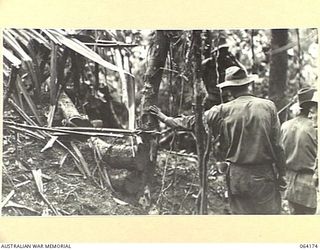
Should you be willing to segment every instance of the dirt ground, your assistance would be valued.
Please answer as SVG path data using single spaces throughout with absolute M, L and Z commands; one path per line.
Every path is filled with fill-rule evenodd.
M 97 178 L 93 177 L 85 178 L 81 175 L 71 158 L 61 147 L 56 146 L 41 153 L 41 149 L 47 144 L 22 133 L 18 133 L 4 128 L 3 139 L 2 200 L 11 197 L 2 210 L 2 216 L 48 216 L 55 215 L 53 208 L 58 215 L 70 216 L 75 215 L 166 215 L 176 214 L 183 215 L 196 214 L 196 203 L 199 190 L 199 182 L 195 156 L 191 154 L 180 155 L 163 149 L 158 152 L 158 163 L 155 171 L 153 184 L 150 190 L 150 201 L 146 202 L 119 191 L 112 192 L 107 185 L 102 186 Z M 208 214 L 229 214 L 225 184 L 224 176 L 217 176 L 211 171 L 209 175 L 208 206 Z M 93 150 L 85 143 L 77 143 L 88 164 L 89 170 L 93 172 L 96 167 Z M 38 191 L 33 171 L 41 171 L 43 188 L 42 197 Z M 114 170 L 108 169 L 109 174 L 113 183 L 128 170 Z M 4 117 L 14 117 L 13 111 L 6 111 Z

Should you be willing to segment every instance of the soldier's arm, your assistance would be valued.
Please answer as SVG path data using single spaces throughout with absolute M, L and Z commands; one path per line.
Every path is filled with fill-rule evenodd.
M 276 155 L 276 166 L 278 170 L 279 176 L 285 176 L 286 170 L 286 165 L 285 154 L 283 146 L 280 137 L 281 139 L 280 124 L 279 117 L 278 117 L 275 105 L 273 103 L 272 108 L 272 133 L 271 137 L 273 148 L 274 146 L 274 151 Z
M 193 129 L 195 120 L 194 121 L 194 116 L 186 116 L 175 118 L 167 116 L 163 113 L 161 111 L 157 106 L 153 105 L 154 106 L 151 106 L 149 110 L 151 114 L 155 115 L 158 119 L 167 125 L 174 128 L 178 128 L 186 130 L 191 130 Z
M 194 115 L 190 116 L 186 116 L 175 118 L 167 116 L 163 113 L 161 111 L 157 106 L 154 105 L 149 108 L 150 113 L 154 115 L 161 121 L 167 125 L 174 128 L 178 128 L 188 130 L 193 130 L 195 123 L 195 117 Z M 218 114 L 219 112 L 218 106 L 214 106 L 209 110 L 205 111 L 203 117 L 203 122 L 207 133 L 208 133 L 209 127 L 213 127 L 217 128 L 219 126 L 215 126 L 220 122 Z M 213 136 L 215 137 L 218 135 L 219 131 L 218 129 L 214 129 L 213 132 Z

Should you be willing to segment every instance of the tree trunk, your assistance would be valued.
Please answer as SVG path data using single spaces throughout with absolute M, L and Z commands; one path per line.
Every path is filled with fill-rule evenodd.
M 170 43 L 169 32 L 167 31 L 156 30 L 153 39 L 150 44 L 149 55 L 148 67 L 145 75 L 142 101 L 141 102 L 141 115 L 139 125 L 143 130 L 158 130 L 159 125 L 157 119 L 151 115 L 150 115 L 148 110 L 150 106 L 157 105 L 158 101 L 158 95 L 160 83 L 161 83 L 163 70 L 159 69 L 165 66 L 166 59 L 169 49 Z M 156 164 L 157 150 L 157 138 L 154 136 L 145 136 L 142 138 L 145 145 L 145 150 L 144 154 L 148 156 L 146 162 L 141 162 L 143 171 L 141 173 L 142 182 L 143 186 L 148 186 L 151 182 L 154 170 Z
M 279 111 L 286 103 L 285 92 L 286 86 L 288 65 L 287 50 L 283 50 L 283 51 L 276 53 L 271 54 L 270 74 L 269 85 L 269 98 L 274 101 L 277 108 Z M 286 45 L 288 42 L 288 29 L 275 29 L 271 31 L 272 36 L 271 39 L 271 47 L 273 51 L 281 47 Z M 286 120 L 286 112 L 282 112 L 280 115 L 280 121 L 282 122 Z
M 201 31 L 197 30 L 193 32 L 193 37 L 194 41 L 193 45 L 194 61 L 194 81 L 195 111 L 195 133 L 197 145 L 198 164 L 200 181 L 200 203 L 198 209 L 200 214 L 207 214 L 207 166 L 204 157 L 206 141 L 206 135 L 204 126 L 203 121 L 203 111 L 202 102 L 204 95 L 204 93 L 201 78 Z
M 216 57 L 213 57 L 211 52 L 212 48 L 212 32 L 208 30 L 206 33 L 205 48 L 203 53 L 205 58 L 203 65 L 202 78 L 207 91 L 207 95 L 204 102 L 204 106 L 205 110 L 209 110 L 212 106 L 217 105 L 221 103 L 220 92 L 219 88 L 217 86 L 216 88 L 217 82 L 217 76 L 216 61 Z

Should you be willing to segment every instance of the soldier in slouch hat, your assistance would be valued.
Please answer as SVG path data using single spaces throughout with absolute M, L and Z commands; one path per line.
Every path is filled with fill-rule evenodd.
M 316 89 L 310 88 L 304 88 L 298 91 L 298 98 L 300 109 L 300 114 L 296 117 L 282 124 L 281 129 L 281 139 L 283 143 L 285 151 L 287 170 L 288 188 L 285 196 L 289 203 L 289 209 L 292 214 L 312 214 L 316 213 L 317 203 L 316 187 L 318 184 L 318 177 L 316 160 L 317 154 L 317 134 L 316 130 L 317 110 L 317 93 Z M 311 119 L 308 118 L 309 115 Z
M 230 206 L 233 214 L 279 214 L 281 211 L 281 198 L 279 190 L 286 188 L 285 173 L 285 162 L 284 151 L 280 143 L 280 125 L 275 105 L 272 101 L 267 100 L 253 96 L 250 92 L 249 85 L 255 81 L 257 75 L 248 75 L 244 67 L 232 66 L 226 69 L 225 81 L 217 85 L 223 92 L 227 92 L 233 97 L 231 101 L 214 106 L 209 110 L 205 111 L 204 115 L 205 125 L 212 131 L 212 135 L 219 138 L 224 154 L 225 161 L 228 163 L 227 178 Z M 175 118 L 169 117 L 162 113 L 156 106 L 152 106 L 149 111 L 158 117 L 158 119 L 170 126 L 178 128 L 191 129 L 194 124 L 194 116 Z

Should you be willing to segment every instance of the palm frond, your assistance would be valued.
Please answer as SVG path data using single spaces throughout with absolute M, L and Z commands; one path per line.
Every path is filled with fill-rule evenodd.
M 8 30 L 4 30 L 3 33 L 3 37 L 5 42 L 20 58 L 22 60 L 26 62 L 28 61 L 31 62 L 32 60 L 30 56 L 25 52 L 16 40 Z
M 17 58 L 14 54 L 4 47 L 3 48 L 3 54 L 6 59 L 11 62 L 12 66 L 16 67 L 20 67 L 21 63 L 21 60 Z
M 100 55 L 95 52 L 78 40 L 74 38 L 67 38 L 66 33 L 60 30 L 47 30 L 51 35 L 55 37 L 55 39 L 70 49 L 93 61 L 99 64 L 108 69 L 115 71 L 120 72 L 122 69 L 110 63 L 103 59 Z M 131 75 L 130 73 L 125 71 L 125 74 Z

